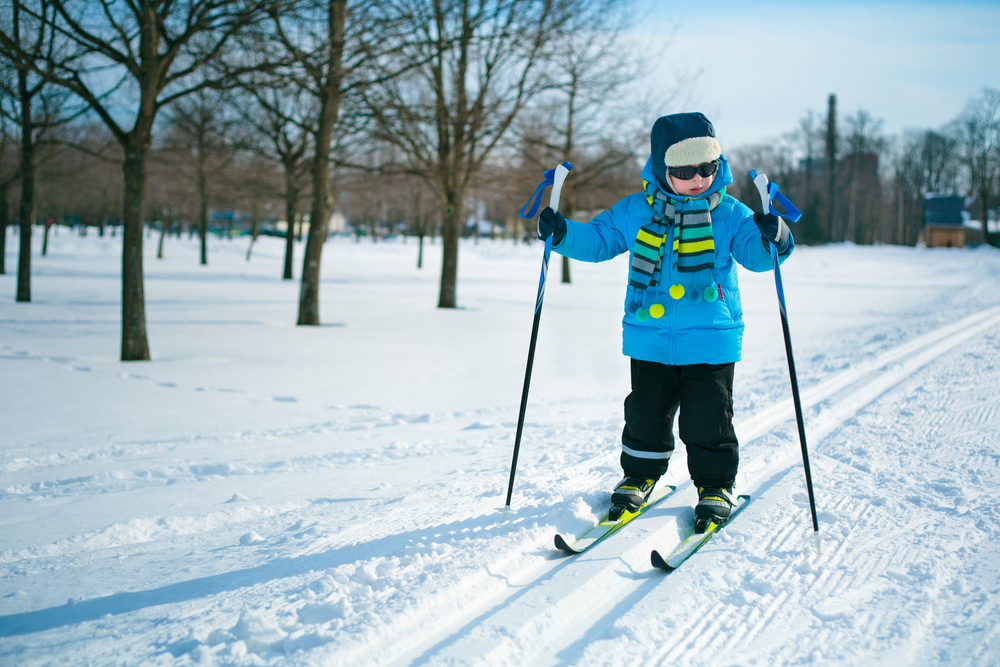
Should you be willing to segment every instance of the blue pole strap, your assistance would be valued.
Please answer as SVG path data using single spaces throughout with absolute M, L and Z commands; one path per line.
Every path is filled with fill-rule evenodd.
M 543 172 L 543 180 L 536 188 L 525 205 L 520 209 L 519 213 L 520 217 L 528 219 L 533 218 L 538 211 L 545 188 L 554 184 L 554 181 L 556 169 L 551 169 Z M 562 164 L 568 169 L 573 168 L 568 162 Z
M 797 222 L 801 217 L 801 213 L 784 195 L 779 192 L 779 186 L 773 182 L 768 182 L 767 188 L 769 199 L 768 205 L 770 214 L 785 218 L 793 222 Z M 775 201 L 783 207 L 787 213 L 782 213 L 773 206 Z M 752 179 L 756 178 L 757 174 L 755 170 L 750 170 L 749 173 Z

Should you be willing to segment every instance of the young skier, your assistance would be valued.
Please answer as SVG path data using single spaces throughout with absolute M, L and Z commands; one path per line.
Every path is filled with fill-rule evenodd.
M 666 472 L 674 447 L 673 420 L 679 409 L 679 434 L 687 448 L 689 473 L 700 495 L 696 510 L 696 530 L 702 532 L 711 520 L 722 525 L 728 518 L 734 503 L 732 491 L 738 468 L 738 443 L 732 422 L 734 364 L 740 360 L 744 325 L 734 260 L 751 271 L 762 272 L 772 269 L 770 244 L 774 244 L 782 262 L 791 254 L 795 242 L 782 219 L 771 214 L 757 214 L 724 192 L 733 178 L 710 121 L 702 113 L 681 113 L 658 118 L 651 131 L 651 153 L 641 173 L 643 192 L 629 195 L 585 224 L 569 220 L 547 206 L 541 213 L 538 225 L 540 239 L 553 234 L 553 250 L 572 259 L 599 263 L 629 251 L 631 259 L 623 322 L 623 353 L 631 359 L 631 391 L 624 403 L 625 423 L 620 461 L 625 476 L 612 493 L 612 520 L 626 510 L 635 511 L 647 500 L 657 480 Z

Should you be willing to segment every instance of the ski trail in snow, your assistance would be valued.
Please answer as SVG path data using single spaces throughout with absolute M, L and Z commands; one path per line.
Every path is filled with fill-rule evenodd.
M 659 573 L 649 574 L 648 554 L 651 548 L 670 548 L 690 526 L 681 488 L 674 498 L 633 524 L 627 532 L 580 556 L 557 560 L 538 568 L 534 579 L 474 605 L 473 620 L 454 623 L 415 644 L 418 648 L 398 657 L 387 664 L 452 664 L 473 659 L 483 664 L 556 664 L 577 657 L 574 647 L 586 635 L 609 626 L 616 609 L 626 610 L 651 593 L 661 579 Z M 813 609 L 816 617 L 839 618 L 841 611 L 865 599 L 879 597 L 893 581 L 905 581 L 905 545 L 928 521 L 918 520 L 864 544 L 855 543 L 875 530 L 850 532 L 841 542 L 824 545 L 823 570 L 818 573 L 792 526 L 801 524 L 801 513 L 783 507 L 783 519 L 770 531 L 765 553 L 796 552 L 774 581 L 749 582 L 749 595 L 768 596 L 771 602 L 756 607 L 747 620 L 736 604 L 723 613 L 699 615 L 691 624 L 672 628 L 672 633 L 688 639 L 668 644 L 665 651 L 652 656 L 647 665 L 664 664 L 700 652 L 716 655 L 734 642 L 761 644 L 776 641 L 772 627 L 791 624 L 781 584 L 794 581 L 827 604 Z M 807 437 L 814 446 L 855 416 L 859 411 L 938 358 L 1000 322 L 1000 308 L 991 308 L 920 337 L 802 392 L 807 418 Z M 758 495 L 800 482 L 790 474 L 801 458 L 795 441 L 775 451 L 752 446 L 754 440 L 785 423 L 792 417 L 790 400 L 740 425 L 741 441 L 750 443 L 739 489 Z M 819 508 L 821 512 L 861 522 L 870 503 L 848 502 L 836 508 Z M 737 521 L 712 541 L 716 543 L 744 537 Z M 888 611 L 878 620 L 880 631 L 890 632 L 900 619 Z M 838 569 L 850 558 L 856 575 L 847 583 Z M 733 638 L 721 629 L 738 625 L 746 627 Z M 889 551 L 876 547 L 891 544 Z
M 425 503 L 391 505 L 371 524 L 346 522 L 339 530 L 304 543 L 297 557 L 304 563 L 326 564 L 326 574 L 304 586 L 295 562 L 289 563 L 282 586 L 260 584 L 262 599 L 283 598 L 293 620 L 276 624 L 263 616 L 244 616 L 234 628 L 216 621 L 215 630 L 170 646 L 180 655 L 203 643 L 234 642 L 246 633 L 244 626 L 265 628 L 245 641 L 270 646 L 261 636 L 285 637 L 285 649 L 329 642 L 339 660 L 398 665 L 476 662 L 484 664 L 541 664 L 585 662 L 594 635 L 629 639 L 629 630 L 614 623 L 636 606 L 656 606 L 663 576 L 649 571 L 648 551 L 673 544 L 690 525 L 694 494 L 689 481 L 681 485 L 675 499 L 642 517 L 622 535 L 579 557 L 560 558 L 551 547 L 551 523 L 559 495 L 539 490 L 555 486 L 585 493 L 590 505 L 601 505 L 616 458 L 601 441 L 618 428 L 617 419 L 577 425 L 575 430 L 540 425 L 530 439 L 539 452 L 548 440 L 585 439 L 589 431 L 597 434 L 586 455 L 573 463 L 563 451 L 542 454 L 558 458 L 561 475 L 525 468 L 515 489 L 520 511 L 507 527 L 490 514 L 501 502 L 498 496 L 483 496 L 443 517 L 439 508 Z M 879 542 L 875 526 L 863 522 L 872 500 L 819 508 L 823 514 L 858 522 L 857 529 L 824 545 L 823 570 L 815 568 L 792 526 L 801 526 L 805 515 L 804 494 L 790 492 L 796 504 L 768 509 L 780 515 L 754 556 L 761 563 L 785 561 L 770 580 L 750 576 L 718 615 L 698 614 L 688 621 L 673 619 L 669 636 L 687 638 L 680 642 L 663 639 L 648 664 L 751 645 L 777 658 L 781 630 L 795 626 L 784 588 L 809 590 L 828 601 L 813 607 L 813 615 L 838 624 L 855 604 L 881 600 L 896 585 L 912 578 L 900 556 L 924 525 L 920 523 Z M 815 446 L 865 407 L 932 361 L 1000 321 L 1000 310 L 994 309 L 932 332 L 806 390 L 810 445 Z M 756 473 L 740 485 L 761 497 L 748 511 L 756 511 L 769 493 L 800 487 L 797 444 L 791 437 L 775 444 L 770 432 L 790 426 L 791 403 L 778 406 L 737 427 L 746 446 L 744 470 Z M 735 543 L 746 544 L 755 532 L 747 516 L 718 535 L 706 553 L 670 577 L 670 588 L 684 589 L 688 570 L 697 571 L 698 563 Z M 352 619 L 393 590 L 406 591 L 402 605 L 385 609 L 358 634 L 357 620 L 332 633 L 315 630 L 332 619 Z M 475 550 L 463 556 L 462 538 L 470 529 L 493 535 L 493 554 L 486 563 Z M 385 555 L 372 557 L 369 547 L 354 551 L 361 561 L 341 565 L 344 546 L 375 544 Z M 890 609 L 881 611 L 889 620 L 865 619 L 887 633 L 903 621 Z M 987 626 L 996 606 L 984 596 L 977 621 Z M 814 465 L 821 469 L 852 465 L 820 456 Z M 302 509 L 279 510 L 278 521 L 305 514 Z M 977 408 L 978 421 L 989 422 L 991 412 Z M 841 568 L 851 558 L 854 575 L 848 578 Z M 679 450 L 673 466 L 683 469 L 683 450 Z M 740 627 L 738 636 L 728 637 L 725 627 Z M 464 441 L 445 450 L 455 453 L 469 444 Z M 948 590 L 946 580 L 936 590 Z
M 994 333 L 949 358 L 959 363 L 927 365 L 903 380 L 901 390 L 879 395 L 857 418 L 842 423 L 815 451 L 815 479 L 822 481 L 821 497 L 831 499 L 821 513 L 828 536 L 820 555 L 814 554 L 801 529 L 807 506 L 796 465 L 771 484 L 747 513 L 758 513 L 756 525 L 740 520 L 721 533 L 701 559 L 669 576 L 671 586 L 656 589 L 613 627 L 628 639 L 652 632 L 654 638 L 621 646 L 641 664 L 786 664 L 802 661 L 803 646 L 812 646 L 811 661 L 839 664 L 980 664 L 996 645 L 997 625 L 986 623 L 984 614 L 997 612 L 996 590 L 968 587 L 970 571 L 959 554 L 982 553 L 974 567 L 992 568 L 998 551 L 994 539 L 1000 525 L 995 509 L 996 493 L 971 508 L 965 491 L 985 474 L 973 465 L 978 444 L 956 448 L 964 455 L 947 462 L 968 479 L 921 476 L 941 450 L 950 458 L 956 450 L 950 440 L 929 451 L 911 444 L 919 434 L 930 440 L 939 436 L 924 429 L 938 417 L 932 410 L 918 416 L 906 410 L 907 403 L 928 405 L 928 390 L 933 405 L 953 392 L 981 358 L 979 350 L 991 348 L 989 362 L 1000 361 Z M 714 591 L 737 589 L 709 612 L 686 618 L 683 612 L 685 595 L 693 585 Z M 1000 381 L 993 379 L 947 403 L 952 423 L 961 415 L 982 412 L 968 399 L 981 391 L 987 401 L 996 402 Z M 877 496 L 870 470 L 891 477 L 892 496 Z M 957 608 L 962 609 L 972 636 L 947 621 Z M 878 432 L 904 428 L 903 437 L 881 439 Z M 899 412 L 914 418 L 901 425 L 888 418 Z M 966 332 L 958 332 L 948 343 L 970 342 Z M 580 664 L 607 664 L 585 655 Z M 858 457 L 866 459 L 868 472 L 857 467 Z M 961 442 L 963 434 L 948 433 L 945 437 Z M 853 439 L 850 454 L 843 450 Z

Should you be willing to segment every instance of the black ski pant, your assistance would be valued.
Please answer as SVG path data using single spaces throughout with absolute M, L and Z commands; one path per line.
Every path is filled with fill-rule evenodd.
M 622 436 L 621 465 L 626 476 L 657 479 L 666 472 L 670 457 L 674 450 L 673 423 L 675 414 L 679 413 L 679 434 L 687 449 L 688 468 L 695 485 L 732 489 L 738 466 L 738 442 L 732 422 L 733 416 L 732 390 L 735 364 L 712 365 L 704 364 L 674 366 L 631 359 L 631 391 L 624 403 L 626 424 Z

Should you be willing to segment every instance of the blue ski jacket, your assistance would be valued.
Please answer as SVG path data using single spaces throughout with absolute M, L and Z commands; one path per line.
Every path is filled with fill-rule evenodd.
M 773 268 L 771 252 L 754 221 L 752 210 L 725 193 L 711 214 L 715 249 L 715 266 L 711 273 L 711 279 L 720 296 L 711 302 L 693 290 L 678 300 L 669 296 L 670 287 L 684 278 L 676 273 L 673 237 L 676 225 L 671 225 L 668 231 L 658 284 L 646 290 L 643 306 L 655 315 L 641 320 L 626 309 L 623 321 L 623 353 L 632 358 L 672 365 L 733 363 L 740 360 L 744 327 L 737 276 L 736 263 L 754 272 L 765 272 Z M 643 192 L 626 197 L 587 223 L 566 220 L 566 235 L 552 250 L 572 259 L 591 262 L 607 261 L 625 252 L 632 253 L 640 228 L 650 220 L 654 213 Z M 700 198 L 722 191 L 733 179 L 727 159 L 720 155 L 717 174 L 711 186 Z M 650 158 L 642 171 L 642 178 L 662 188 L 654 173 Z M 782 263 L 792 252 L 795 241 L 790 238 L 789 246 L 779 259 Z M 678 195 L 664 191 L 676 201 Z

